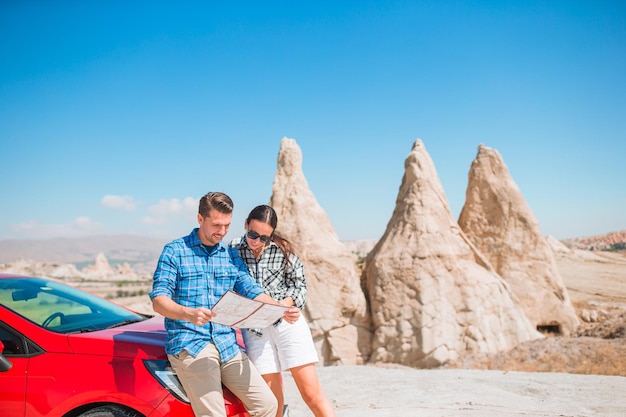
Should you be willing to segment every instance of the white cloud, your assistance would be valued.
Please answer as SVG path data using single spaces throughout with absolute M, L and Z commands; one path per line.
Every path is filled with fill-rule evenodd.
M 48 238 L 71 237 L 81 237 L 101 233 L 104 229 L 104 225 L 93 221 L 88 217 L 82 216 L 69 223 L 63 224 L 46 224 L 35 221 L 30 221 L 25 223 L 10 225 L 8 226 L 9 230 L 16 233 L 16 238 L 38 238 L 43 239 Z
M 143 218 L 141 222 L 148 224 L 163 224 L 174 218 L 178 218 L 182 216 L 187 217 L 191 220 L 194 219 L 194 214 L 197 213 L 198 206 L 198 202 L 195 198 L 187 197 L 181 200 L 177 198 L 167 199 L 161 199 L 157 204 L 153 205 L 148 208 L 150 215 Z
M 136 207 L 137 204 L 134 200 L 132 196 L 105 195 L 100 202 L 102 206 L 115 209 L 119 209 L 127 211 L 133 211 Z

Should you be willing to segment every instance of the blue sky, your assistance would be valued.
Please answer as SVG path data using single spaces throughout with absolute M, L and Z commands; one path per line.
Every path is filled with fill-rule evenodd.
M 224 190 L 236 201 L 230 240 L 240 234 L 244 217 L 253 206 L 269 202 L 281 138 L 295 138 L 303 153 L 303 170 L 310 187 L 342 240 L 380 238 L 391 216 L 404 170 L 404 160 L 419 137 L 433 160 L 456 219 L 464 202 L 468 171 L 480 143 L 499 151 L 544 233 L 563 239 L 626 229 L 626 2 L 620 1 L 315 1 L 56 2 L 0 1 L 0 188 L 4 197 L 0 209 L 0 239 L 68 237 L 128 233 L 171 239 L 187 234 L 196 224 L 197 199 L 207 191 Z

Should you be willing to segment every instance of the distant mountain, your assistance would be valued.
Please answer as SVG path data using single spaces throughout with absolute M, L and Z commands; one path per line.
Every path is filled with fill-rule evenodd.
M 52 263 L 71 263 L 76 265 L 80 268 L 88 264 L 92 264 L 99 253 L 103 253 L 112 265 L 120 264 L 126 262 L 137 272 L 151 272 L 155 269 L 156 263 L 166 241 L 160 239 L 131 235 L 108 235 L 79 238 L 64 238 L 40 240 L 0 240 L 0 263 L 9 263 L 21 259 Z
M 626 230 L 621 231 L 612 232 L 601 235 L 568 239 L 561 241 L 567 246 L 574 249 L 595 250 L 626 250 Z
M 163 247 L 168 242 L 161 239 L 131 235 L 109 235 L 78 238 L 65 238 L 38 240 L 15 239 L 9 240 L 0 240 L 0 263 L 9 263 L 21 259 L 52 263 L 71 263 L 80 268 L 93 263 L 99 253 L 103 253 L 111 265 L 120 264 L 126 262 L 138 273 L 152 273 Z M 615 245 L 626 245 L 626 230 L 594 236 L 569 239 L 560 241 L 570 248 L 592 250 L 606 250 Z M 375 244 L 376 240 L 343 241 L 356 256 L 364 257 Z

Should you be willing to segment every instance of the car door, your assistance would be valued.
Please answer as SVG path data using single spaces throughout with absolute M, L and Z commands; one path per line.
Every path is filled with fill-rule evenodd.
M 0 340 L 4 347 L 2 354 L 4 358 L 11 363 L 11 369 L 0 371 L 0 409 L 3 415 L 10 416 L 23 416 L 25 412 L 25 404 L 27 380 L 27 373 L 29 360 L 25 338 L 11 329 L 6 323 L 0 321 Z

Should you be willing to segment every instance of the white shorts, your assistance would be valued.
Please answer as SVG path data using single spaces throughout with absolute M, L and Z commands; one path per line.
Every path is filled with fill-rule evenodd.
M 262 335 L 260 336 L 246 329 L 242 330 L 247 355 L 261 374 L 276 373 L 307 364 L 319 362 L 318 355 L 314 345 L 310 330 L 302 313 L 297 322 L 291 325 L 283 320 L 278 326 L 272 326 L 262 329 Z

